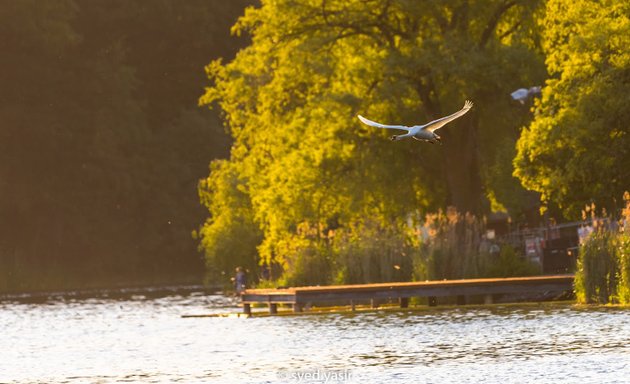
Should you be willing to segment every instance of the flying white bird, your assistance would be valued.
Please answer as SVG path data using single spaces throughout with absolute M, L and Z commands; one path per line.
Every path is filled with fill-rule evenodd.
M 540 95 L 541 91 L 541 87 L 539 86 L 535 86 L 533 87 L 528 88 L 530 89 L 522 88 L 518 89 L 510 94 L 513 99 L 520 102 L 522 104 L 524 104 L 527 99 L 533 96 L 537 96 Z
M 471 101 L 467 100 L 465 103 L 463 108 L 454 114 L 432 121 L 424 125 L 418 125 L 410 127 L 399 125 L 385 125 L 370 120 L 360 115 L 358 115 L 359 120 L 365 124 L 373 127 L 389 129 L 395 129 L 407 131 L 407 134 L 398 135 L 394 135 L 389 138 L 393 141 L 401 140 L 405 138 L 412 137 L 417 140 L 422 141 L 426 141 L 433 144 L 437 142 L 441 143 L 441 137 L 436 134 L 435 131 L 450 122 L 464 115 L 472 108 L 473 104 Z

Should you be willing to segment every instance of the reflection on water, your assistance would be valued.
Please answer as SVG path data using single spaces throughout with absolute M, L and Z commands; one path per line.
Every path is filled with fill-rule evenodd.
M 306 315 L 291 317 L 227 318 L 179 318 L 182 313 L 221 313 L 239 310 L 232 299 L 200 292 L 191 293 L 153 298 L 138 294 L 124 298 L 55 299 L 35 304 L 12 302 L 0 303 L 0 382 L 32 383 L 135 382 L 212 382 L 241 383 L 298 382 L 294 377 L 305 372 L 351 372 L 350 382 L 364 383 L 451 382 L 622 382 L 630 377 L 630 311 L 616 308 L 578 308 L 563 304 L 538 306 L 438 309 L 430 311 L 368 312 L 353 314 Z

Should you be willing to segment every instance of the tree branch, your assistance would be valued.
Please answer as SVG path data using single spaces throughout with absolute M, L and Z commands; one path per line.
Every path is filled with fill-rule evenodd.
M 499 22 L 502 16 L 514 6 L 518 4 L 518 2 L 513 0 L 508 0 L 498 7 L 488 22 L 488 23 L 482 33 L 479 45 L 480 48 L 484 48 L 491 36 Z
M 514 32 L 521 26 L 521 21 L 517 22 L 511 27 L 504 32 L 499 35 L 499 40 L 500 40 L 508 36 Z

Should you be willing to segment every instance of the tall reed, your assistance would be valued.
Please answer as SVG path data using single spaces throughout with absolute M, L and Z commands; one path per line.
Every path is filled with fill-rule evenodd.
M 625 304 L 630 304 L 630 192 L 625 191 L 624 198 L 625 205 L 621 217 L 621 232 L 619 236 L 618 246 L 619 256 L 618 258 L 619 262 L 618 294 L 620 303 Z
M 462 214 L 450 206 L 446 211 L 427 215 L 421 231 L 423 238 L 420 255 L 414 263 L 414 277 L 418 280 L 431 279 L 450 279 L 484 277 L 501 277 L 534 275 L 538 272 L 538 268 L 524 259 L 518 250 L 507 244 L 488 240 L 485 236 L 486 230 L 485 221 L 469 213 Z
M 577 301 L 581 303 L 597 303 L 601 304 L 612 303 L 630 304 L 630 195 L 627 191 L 624 195 L 625 204 L 619 224 L 611 219 L 599 219 L 595 217 L 595 206 L 588 207 L 583 213 L 585 219 L 587 213 L 590 213 L 593 224 L 593 229 L 591 233 L 582 243 L 579 249 L 578 266 L 575 278 L 575 290 Z

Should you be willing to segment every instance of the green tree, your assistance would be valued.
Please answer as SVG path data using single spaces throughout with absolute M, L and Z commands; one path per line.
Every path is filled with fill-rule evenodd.
M 226 64 L 216 61 L 207 67 L 213 83 L 200 102 L 211 105 L 216 102 L 225 113 L 226 122 L 235 141 L 230 158 L 251 202 L 251 214 L 264 236 L 258 250 L 264 262 L 281 263 L 288 276 L 299 269 L 297 261 L 311 258 L 313 252 L 330 259 L 322 263 L 320 280 L 332 279 L 340 267 L 334 238 L 362 240 L 361 236 L 370 233 L 390 234 L 399 240 L 382 242 L 401 255 L 409 237 L 393 234 L 404 232 L 416 211 L 454 204 L 462 211 L 485 211 L 484 195 L 493 189 L 487 181 L 507 176 L 480 171 L 497 159 L 495 147 L 514 142 L 518 126 L 513 117 L 522 114 L 508 103 L 509 92 L 523 83 L 539 80 L 543 74 L 540 57 L 536 52 L 535 2 L 497 1 L 486 2 L 328 1 L 264 1 L 260 8 L 249 8 L 233 29 L 238 33 L 251 33 L 253 43 L 239 53 L 234 61 Z M 392 144 L 385 139 L 387 132 L 362 127 L 354 117 L 359 112 L 374 119 L 411 124 L 431 120 L 458 109 L 467 97 L 482 107 L 441 131 L 446 145 L 433 147 L 410 141 Z M 222 196 L 210 193 L 210 202 Z M 389 252 L 375 247 L 372 252 Z
M 547 2 L 545 16 L 541 23 L 544 27 L 543 37 L 547 68 L 551 76 L 543 90 L 542 100 L 536 105 L 536 117 L 518 141 L 518 153 L 514 161 L 515 172 L 525 187 L 540 192 L 543 201 L 556 203 L 569 218 L 579 218 L 581 208 L 593 202 L 607 209 L 620 208 L 621 201 L 615 199 L 630 188 L 630 136 L 627 126 L 630 115 L 630 53 L 627 48 L 630 44 L 630 4 L 624 0 L 586 1 L 551 0 Z
M 208 278 L 212 281 L 216 281 L 223 275 L 231 276 L 235 267 L 240 266 L 252 271 L 257 271 L 258 263 L 256 248 L 260 242 L 261 236 L 259 228 L 255 225 L 250 202 L 246 194 L 245 182 L 241 180 L 230 162 L 223 160 L 216 160 L 211 165 L 212 176 L 201 181 L 199 187 L 200 199 L 209 209 L 211 216 L 200 230 L 201 246 L 205 249 Z

